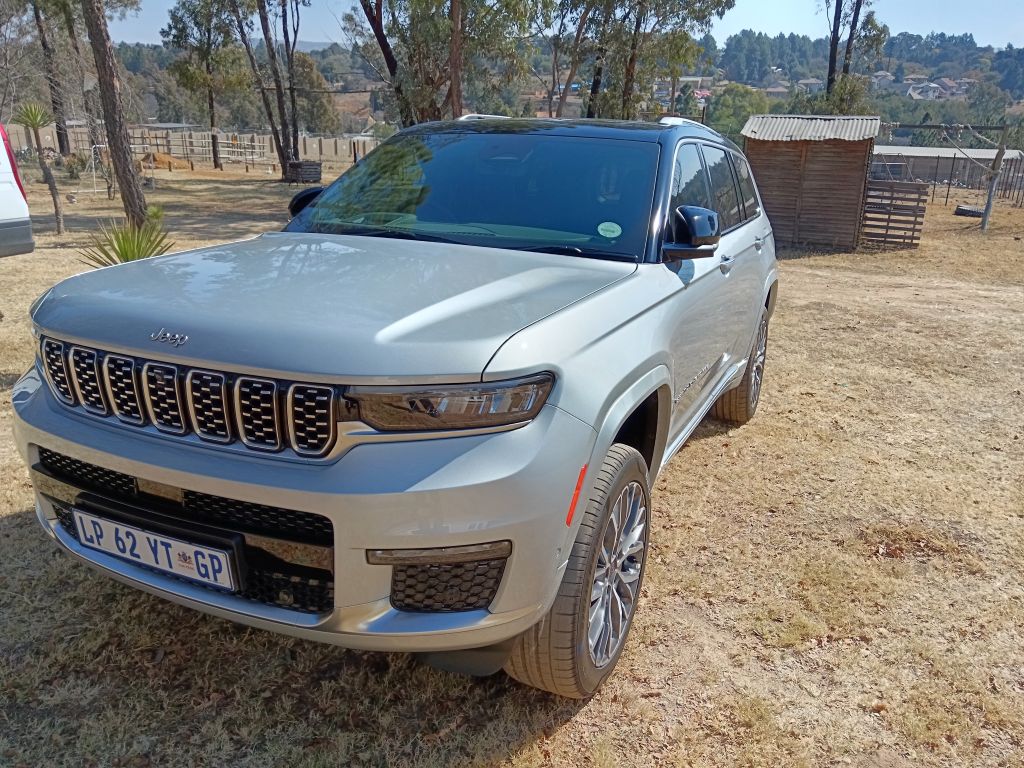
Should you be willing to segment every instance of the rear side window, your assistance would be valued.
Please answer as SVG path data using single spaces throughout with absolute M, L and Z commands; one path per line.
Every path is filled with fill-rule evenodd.
M 703 151 L 710 177 L 712 195 L 715 203 L 710 207 L 717 212 L 721 220 L 721 227 L 723 231 L 733 228 L 742 222 L 743 218 L 741 211 L 740 201 L 727 152 L 716 147 L 704 146 Z
M 697 206 L 710 209 L 714 208 L 708 187 L 707 177 L 698 147 L 694 144 L 685 144 L 680 146 L 676 156 L 673 175 L 671 199 L 671 211 L 681 206 Z
M 750 220 L 759 214 L 758 200 L 751 172 L 747 162 L 741 155 L 733 154 L 733 160 L 739 184 L 740 193 L 745 211 L 745 220 Z

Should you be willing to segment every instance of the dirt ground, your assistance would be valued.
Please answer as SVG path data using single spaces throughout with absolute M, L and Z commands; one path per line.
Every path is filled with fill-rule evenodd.
M 0 765 L 128 766 L 553 765 L 614 766 L 1024 766 L 1024 232 L 1024 211 L 998 207 L 990 234 L 938 205 L 928 211 L 924 244 L 917 250 L 846 255 L 784 254 L 778 310 L 772 322 L 765 390 L 756 420 L 739 430 L 707 421 L 656 482 L 650 567 L 637 621 L 617 673 L 592 701 L 569 703 L 516 685 L 502 675 L 478 682 L 430 670 L 404 656 L 356 652 L 283 638 L 192 612 L 117 584 L 57 553 L 35 523 L 28 477 L 11 444 L 9 388 L 34 357 L 26 311 L 32 299 L 57 280 L 81 269 L 74 255 L 89 229 L 117 209 L 83 195 L 68 210 L 71 232 L 59 241 L 52 235 L 45 189 L 32 185 L 32 205 L 41 234 L 35 254 L 0 260 L 0 729 Z M 268 180 L 209 174 L 204 180 L 163 172 L 149 198 L 165 207 L 165 221 L 179 248 L 249 235 L 282 224 L 289 189 Z

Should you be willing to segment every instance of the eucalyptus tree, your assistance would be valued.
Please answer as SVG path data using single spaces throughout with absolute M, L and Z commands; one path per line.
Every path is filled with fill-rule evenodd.
M 64 156 L 70 155 L 70 145 L 68 136 L 62 73 L 57 63 L 57 56 L 48 19 L 45 14 L 41 0 L 31 0 L 30 5 L 37 32 L 37 39 L 42 51 L 45 77 L 48 88 L 59 153 Z
M 523 43 L 529 33 L 534 4 L 526 0 L 424 0 L 360 0 L 362 17 L 347 13 L 343 19 L 345 29 L 359 50 L 368 55 L 370 63 L 393 91 L 401 120 L 404 124 L 461 114 L 464 108 L 464 86 L 467 81 L 495 92 L 527 71 Z
M 95 63 L 101 99 L 108 150 L 127 219 L 131 226 L 141 228 L 146 220 L 147 207 L 140 180 L 134 168 L 129 134 L 125 118 L 121 93 L 123 88 L 117 60 L 111 42 L 103 0 L 81 0 L 83 16 Z
M 169 24 L 160 31 L 165 44 L 182 51 L 182 55 L 172 64 L 171 69 L 179 85 L 189 91 L 204 93 L 211 134 L 211 151 L 214 168 L 222 168 L 217 127 L 216 94 L 240 88 L 244 78 L 232 65 L 231 46 L 235 39 L 235 29 L 227 0 L 179 0 L 169 13 Z

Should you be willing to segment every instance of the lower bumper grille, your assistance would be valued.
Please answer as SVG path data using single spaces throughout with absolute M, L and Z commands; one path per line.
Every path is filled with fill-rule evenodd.
M 507 561 L 503 558 L 455 563 L 437 563 L 394 566 L 391 587 L 391 603 L 398 610 L 421 612 L 456 612 L 487 608 L 494 599 Z
M 330 519 L 317 514 L 263 505 L 185 490 L 180 510 L 176 510 L 176 516 L 206 524 L 226 526 L 239 531 L 323 546 L 333 546 L 333 526 Z M 98 491 L 113 498 L 137 503 L 139 495 L 136 478 L 69 457 L 41 447 L 39 451 L 40 464 L 57 478 L 83 489 Z

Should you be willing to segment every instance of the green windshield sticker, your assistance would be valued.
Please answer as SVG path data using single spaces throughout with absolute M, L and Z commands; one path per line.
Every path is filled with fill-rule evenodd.
M 600 235 L 606 238 L 614 238 L 619 236 L 622 232 L 621 226 L 614 222 L 607 221 L 599 224 L 597 230 Z

